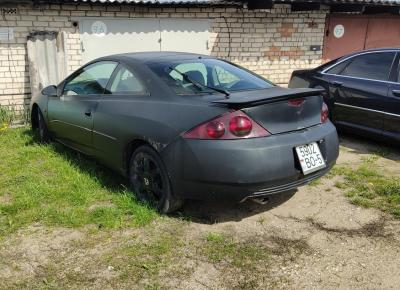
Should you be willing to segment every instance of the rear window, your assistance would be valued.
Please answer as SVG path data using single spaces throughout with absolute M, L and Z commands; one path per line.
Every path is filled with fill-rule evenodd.
M 264 89 L 274 86 L 272 83 L 257 75 L 243 68 L 218 59 L 204 59 L 199 58 L 189 60 L 154 63 L 149 65 L 150 69 L 154 72 L 169 86 L 179 95 L 186 95 L 212 93 L 217 92 L 207 87 L 211 87 L 230 92 L 237 91 Z M 186 79 L 184 75 L 188 77 Z

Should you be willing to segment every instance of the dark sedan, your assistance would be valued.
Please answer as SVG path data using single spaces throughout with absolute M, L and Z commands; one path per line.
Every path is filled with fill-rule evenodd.
M 324 99 L 328 105 L 332 121 L 339 127 L 355 133 L 390 141 L 400 142 L 400 83 L 399 72 L 400 48 L 386 48 L 359 52 L 339 58 L 314 69 L 308 70 L 301 70 L 293 72 L 289 85 L 290 88 L 308 87 L 325 89 Z
M 165 53 L 156 52 L 118 55 L 98 59 L 82 67 L 57 86 L 49 86 L 31 100 L 32 127 L 37 130 L 42 141 L 55 140 L 95 158 L 129 178 L 133 190 L 139 199 L 150 203 L 163 213 L 178 209 L 186 198 L 201 199 L 219 199 L 239 202 L 251 198 L 261 202 L 263 197 L 293 189 L 325 174 L 334 164 L 338 155 L 338 140 L 335 128 L 329 121 L 327 108 L 318 89 L 288 89 L 277 87 L 261 77 L 232 63 L 208 56 L 184 53 Z

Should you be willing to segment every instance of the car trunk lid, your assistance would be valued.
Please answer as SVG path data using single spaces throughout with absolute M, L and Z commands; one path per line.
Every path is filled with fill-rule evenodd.
M 313 126 L 321 123 L 321 119 L 322 99 L 321 94 L 322 90 L 314 89 L 290 89 L 275 87 L 269 89 L 246 92 L 232 93 L 229 99 L 217 100 L 212 103 L 224 104 L 230 107 L 244 111 L 248 116 L 268 130 L 272 134 L 276 134 L 299 130 Z

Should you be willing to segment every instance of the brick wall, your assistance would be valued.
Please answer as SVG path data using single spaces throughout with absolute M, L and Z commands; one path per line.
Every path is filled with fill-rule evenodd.
M 210 43 L 210 54 L 228 59 L 260 74 L 280 85 L 286 85 L 293 69 L 314 67 L 321 63 L 322 51 L 309 51 L 310 45 L 322 45 L 326 12 L 322 11 L 304 12 L 290 12 L 290 5 L 276 5 L 274 9 L 250 11 L 246 9 L 236 8 L 184 8 L 136 7 L 123 5 L 113 6 L 85 5 L 44 5 L 34 7 L 28 4 L 17 6 L 17 13 L 0 15 L 0 27 L 14 27 L 14 41 L 0 41 L 0 105 L 12 105 L 20 109 L 29 103 L 30 94 L 29 73 L 26 49 L 26 38 L 29 32 L 46 30 L 53 31 L 63 31 L 67 33 L 68 68 L 70 73 L 81 65 L 81 53 L 79 29 L 72 26 L 71 17 L 115 17 L 128 18 L 145 17 L 202 18 L 211 20 Z

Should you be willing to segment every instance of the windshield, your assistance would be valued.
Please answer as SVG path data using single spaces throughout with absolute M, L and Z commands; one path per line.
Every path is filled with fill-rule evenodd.
M 203 59 L 199 58 L 188 60 L 172 61 L 157 63 L 153 63 L 149 65 L 150 69 L 154 72 L 179 95 L 185 95 L 211 93 L 218 93 L 213 88 L 229 92 L 270 88 L 274 85 L 266 80 L 240 67 L 218 59 Z

